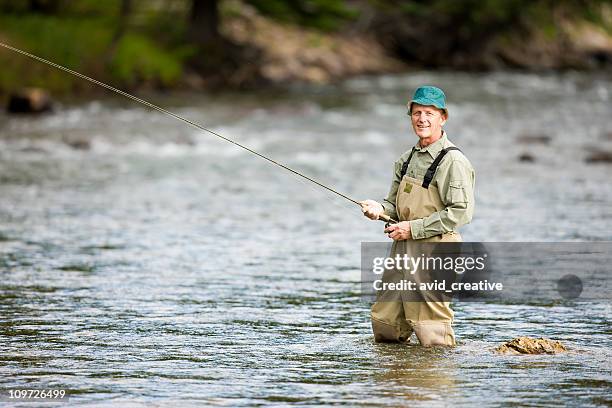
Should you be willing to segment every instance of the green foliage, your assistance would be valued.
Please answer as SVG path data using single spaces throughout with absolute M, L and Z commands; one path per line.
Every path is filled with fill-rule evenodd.
M 405 16 L 406 21 L 413 19 L 431 19 L 432 24 L 437 27 L 446 26 L 457 30 L 463 40 L 477 38 L 482 35 L 494 32 L 502 32 L 520 29 L 520 24 L 528 24 L 540 27 L 546 36 L 551 37 L 556 36 L 557 32 L 553 19 L 552 10 L 561 9 L 577 17 L 586 18 L 592 21 L 601 22 L 600 15 L 601 5 L 610 0 L 460 0 L 370 0 L 372 4 L 379 9 L 389 11 L 395 11 Z
M 514 0 L 465 0 L 461 1 L 447 0 L 435 0 L 426 2 L 415 0 L 411 1 L 402 1 L 402 9 L 407 17 L 413 16 L 432 20 L 432 24 L 448 24 L 460 28 L 464 36 L 470 37 L 479 35 L 482 31 L 489 31 L 493 28 L 502 30 L 520 20 L 527 12 L 529 7 L 538 1 Z
M 164 12 L 159 12 L 159 10 L 147 10 L 146 12 L 140 13 L 139 18 L 141 21 L 140 31 L 150 38 L 155 39 L 156 43 L 172 48 L 177 46 L 181 46 L 185 44 L 185 39 L 188 38 L 188 31 L 187 18 L 184 12 L 180 13 L 175 10 L 168 10 Z
M 326 31 L 333 31 L 339 29 L 348 22 L 357 18 L 359 13 L 358 11 L 348 6 L 346 1 L 342 0 L 248 0 L 246 1 L 256 7 L 261 13 L 282 21 L 293 23 Z
M 0 12 L 7 13 L 24 13 L 29 11 L 29 0 L 0 0 Z
M 57 16 L 24 12 L 26 3 L 16 1 L 9 6 L 7 0 L 0 0 L 0 10 L 10 9 L 10 13 L 0 13 L 0 36 L 4 41 L 70 68 L 116 84 L 134 86 L 143 81 L 168 87 L 180 78 L 185 60 L 194 53 L 194 49 L 175 38 L 167 42 L 158 41 L 153 32 L 159 33 L 159 26 L 154 24 L 142 34 L 128 29 L 115 46 L 113 40 L 116 33 L 120 0 L 85 0 L 67 3 L 72 6 L 67 10 L 63 9 Z M 62 94 L 87 85 L 74 77 L 5 50 L 0 50 L 0 91 L 11 91 L 26 86 L 40 86 Z M 172 24 L 167 18 L 167 23 L 161 34 L 167 34 Z M 174 26 L 184 27 L 186 24 L 177 24 L 176 17 Z
M 128 33 L 120 40 L 110 67 L 113 76 L 123 84 L 129 86 L 133 86 L 143 82 L 157 82 L 162 85 L 168 86 L 177 81 L 182 73 L 182 60 L 192 52 L 190 48 L 180 48 L 176 51 L 170 52 L 160 48 L 150 39 L 142 35 Z
M 119 18 L 123 0 L 39 0 L 38 10 L 34 12 L 31 0 L 0 0 L 0 39 L 71 68 L 110 82 L 126 86 L 136 86 L 143 82 L 169 87 L 179 79 L 188 60 L 202 62 L 202 58 L 196 59 L 197 48 L 189 43 L 189 10 L 193 0 L 131 0 L 132 11 L 127 20 Z M 602 10 L 611 0 L 241 0 L 273 19 L 326 31 L 339 30 L 356 20 L 365 4 L 379 16 L 390 16 L 401 25 L 410 25 L 412 29 L 407 31 L 434 35 L 441 32 L 448 33 L 440 38 L 447 40 L 440 48 L 452 50 L 470 47 L 477 51 L 484 39 L 494 37 L 504 40 L 523 29 L 536 27 L 549 39 L 558 35 L 553 9 L 567 16 L 587 19 L 612 33 L 610 18 L 606 19 Z M 27 86 L 42 86 L 56 92 L 66 92 L 86 86 L 78 79 L 0 48 L 0 92 Z M 239 14 L 242 3 L 220 0 L 221 18 Z M 222 46 L 206 55 L 208 61 L 215 61 L 214 52 L 226 53 L 230 52 Z M 317 34 L 308 38 L 310 46 L 318 46 L 323 40 Z
M 96 65 L 98 57 L 103 54 L 112 34 L 109 27 L 94 21 L 38 15 L 6 15 L 0 16 L 1 35 L 10 43 L 44 57 L 76 70 L 87 71 Z M 70 89 L 74 79 L 67 75 L 26 58 L 3 50 L 0 54 L 0 63 L 3 68 L 0 72 L 0 89 L 11 90 L 24 86 L 43 86 L 56 91 L 66 91 Z
M 586 7 L 585 6 L 582 10 L 583 17 L 587 20 L 599 26 L 604 29 L 607 33 L 612 35 L 612 3 L 608 0 L 591 0 Z M 604 6 L 608 10 L 604 11 Z

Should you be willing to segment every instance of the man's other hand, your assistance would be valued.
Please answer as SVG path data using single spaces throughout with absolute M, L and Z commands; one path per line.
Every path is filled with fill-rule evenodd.
M 373 220 L 379 219 L 380 215 L 384 213 L 384 209 L 382 205 L 378 202 L 373 200 L 369 200 L 360 201 L 359 203 L 364 215 L 369 218 Z
M 398 241 L 399 240 L 403 240 L 412 239 L 411 230 L 409 221 L 403 221 L 396 224 L 389 225 L 385 230 L 385 231 L 391 239 Z

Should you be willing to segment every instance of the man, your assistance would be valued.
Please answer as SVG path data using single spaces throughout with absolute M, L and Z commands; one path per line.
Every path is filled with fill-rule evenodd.
M 418 88 L 408 106 L 413 130 L 419 140 L 413 148 L 402 155 L 395 163 L 393 180 L 387 198 L 381 203 L 371 200 L 360 201 L 364 215 L 375 220 L 384 214 L 400 222 L 389 226 L 385 230 L 394 241 L 391 255 L 405 251 L 409 242 L 457 242 L 462 240 L 456 228 L 471 222 L 474 206 L 474 187 L 475 177 L 473 167 L 466 157 L 448 139 L 442 128 L 448 118 L 445 93 L 440 89 L 432 86 L 423 86 Z M 380 296 L 372 307 L 371 316 L 375 342 L 387 341 L 404 342 L 414 332 L 422 345 L 455 345 L 455 336 L 452 328 L 453 314 L 449 302 L 438 300 L 417 302 L 381 301 Z

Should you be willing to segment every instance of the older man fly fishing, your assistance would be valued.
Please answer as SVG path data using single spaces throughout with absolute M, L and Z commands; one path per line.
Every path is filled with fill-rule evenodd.
M 395 242 L 391 253 L 401 251 L 400 241 L 411 240 L 422 242 L 458 242 L 462 239 L 456 229 L 471 221 L 474 208 L 474 190 L 475 174 L 472 165 L 464 155 L 448 138 L 442 127 L 448 119 L 445 94 L 441 89 L 431 86 L 423 86 L 418 88 L 408 106 L 408 112 L 414 132 L 418 138 L 417 144 L 410 150 L 401 155 L 394 165 L 394 173 L 389 193 L 382 203 L 372 200 L 360 201 L 365 216 L 375 220 L 389 217 L 399 222 L 390 225 L 384 230 Z M 399 301 L 381 301 L 380 296 L 370 311 L 375 341 L 381 341 L 406 342 L 414 331 L 422 345 L 455 345 L 455 337 L 452 325 L 454 314 L 448 302 L 440 300 L 415 302 Z

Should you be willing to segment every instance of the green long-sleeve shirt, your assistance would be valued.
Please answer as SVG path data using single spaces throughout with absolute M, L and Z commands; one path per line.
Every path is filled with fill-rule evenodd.
M 410 221 L 412 239 L 422 239 L 456 230 L 457 228 L 470 222 L 474 211 L 474 196 L 475 172 L 469 160 L 460 151 L 450 150 L 441 162 L 430 185 L 437 187 L 441 200 L 445 207 L 443 210 L 434 213 L 425 218 Z M 439 140 L 423 148 L 417 143 L 413 156 L 409 164 L 406 174 L 419 180 L 423 180 L 426 171 L 443 148 L 454 146 L 444 133 Z M 394 164 L 394 176 L 389 193 L 382 203 L 386 214 L 398 220 L 395 204 L 397 192 L 401 179 L 401 169 L 404 162 L 408 159 L 411 150 L 407 150 Z

